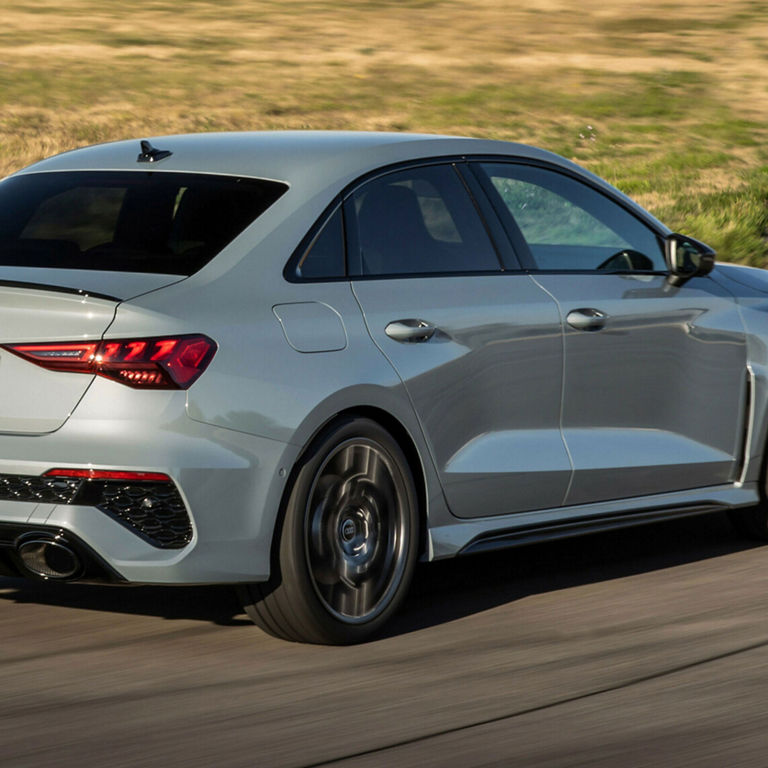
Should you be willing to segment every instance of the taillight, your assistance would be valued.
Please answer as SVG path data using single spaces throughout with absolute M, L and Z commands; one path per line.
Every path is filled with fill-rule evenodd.
M 27 360 L 50 370 L 94 374 L 123 383 L 134 388 L 169 389 L 186 389 L 194 383 L 211 361 L 217 349 L 215 342 L 203 335 L 185 335 L 181 336 L 132 339 L 111 339 L 98 342 L 64 342 L 13 344 L 2 345 L 3 348 Z

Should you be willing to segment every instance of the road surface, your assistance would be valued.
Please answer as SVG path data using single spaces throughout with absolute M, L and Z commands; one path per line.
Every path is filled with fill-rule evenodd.
M 352 648 L 300 646 L 269 638 L 247 621 L 228 588 L 123 588 L 45 584 L 0 578 L 0 764 L 4 768 L 106 766 L 296 767 L 303 766 L 655 766 L 768 766 L 768 547 L 755 547 L 736 536 L 724 516 L 716 515 L 421 566 L 408 602 L 384 638 Z

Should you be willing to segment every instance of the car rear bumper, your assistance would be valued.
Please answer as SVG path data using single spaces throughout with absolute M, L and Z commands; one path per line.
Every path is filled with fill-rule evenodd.
M 42 436 L 0 435 L 0 510 L 0 526 L 17 534 L 0 537 L 0 546 L 7 552 L 16 548 L 19 536 L 33 532 L 69 534 L 93 561 L 101 561 L 108 580 L 164 584 L 234 583 L 266 580 L 269 575 L 272 536 L 286 477 L 298 454 L 296 446 L 194 421 L 186 417 L 184 392 L 140 393 L 128 389 L 124 397 L 140 407 L 103 409 L 89 395 L 61 430 Z M 83 468 L 168 474 L 177 497 L 172 506 L 159 498 L 157 486 L 144 485 L 148 498 L 141 497 L 141 484 L 133 486 L 135 506 L 149 508 L 149 521 L 119 514 L 120 509 L 105 507 L 99 490 L 89 487 L 59 499 L 50 495 L 40 477 L 52 468 Z M 174 539 L 157 535 L 157 520 L 161 518 L 181 533 Z M 33 478 L 36 482 L 19 484 L 19 478 Z

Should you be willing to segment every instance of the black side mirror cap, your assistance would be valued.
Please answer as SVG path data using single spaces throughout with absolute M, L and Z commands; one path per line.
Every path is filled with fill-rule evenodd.
M 679 286 L 691 278 L 709 274 L 714 267 L 716 254 L 711 247 L 693 238 L 673 232 L 665 238 L 665 256 L 669 272 L 667 281 L 670 285 Z

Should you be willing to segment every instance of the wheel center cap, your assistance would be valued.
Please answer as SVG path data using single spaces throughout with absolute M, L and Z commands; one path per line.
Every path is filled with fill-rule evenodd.
M 341 526 L 341 530 L 340 531 L 342 539 L 346 542 L 351 541 L 355 536 L 357 528 L 354 521 L 348 518 L 349 519 L 344 520 Z

